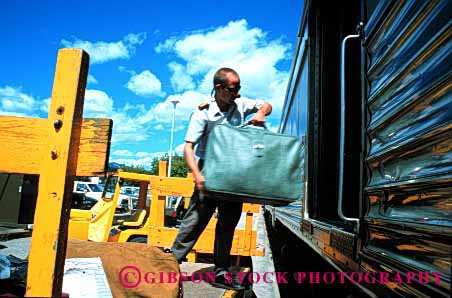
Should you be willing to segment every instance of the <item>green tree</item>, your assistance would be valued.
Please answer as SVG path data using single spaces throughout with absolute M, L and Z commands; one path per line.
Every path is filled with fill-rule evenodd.
M 125 165 L 121 168 L 121 169 L 127 172 L 137 173 L 144 174 L 151 174 L 151 170 L 146 170 L 143 166 Z
M 186 177 L 189 171 L 189 169 L 187 165 L 183 156 L 178 156 L 180 155 L 175 154 L 172 159 L 172 167 L 171 176 L 174 177 Z M 169 156 L 170 155 L 166 154 L 158 158 L 156 157 L 152 160 L 150 173 L 153 175 L 158 175 L 158 169 L 159 161 L 163 160 L 168 162 L 169 160 Z

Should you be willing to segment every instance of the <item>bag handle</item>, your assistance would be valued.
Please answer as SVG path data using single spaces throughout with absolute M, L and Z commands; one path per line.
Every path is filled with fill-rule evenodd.
M 243 124 L 237 127 L 241 128 L 252 127 L 250 126 L 262 127 L 266 130 L 268 130 L 268 128 L 266 124 L 264 123 L 263 122 L 263 126 L 260 126 L 254 125 L 249 121 L 248 121 Z

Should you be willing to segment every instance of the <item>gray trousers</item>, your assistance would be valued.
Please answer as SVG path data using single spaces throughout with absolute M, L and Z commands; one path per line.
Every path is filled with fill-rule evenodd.
M 218 219 L 215 231 L 214 254 L 214 263 L 216 268 L 227 269 L 230 265 L 230 255 L 235 227 L 240 219 L 242 208 L 242 202 L 229 202 L 210 199 L 205 196 L 201 202 L 198 190 L 195 190 L 190 202 L 189 207 L 181 223 L 178 234 L 172 246 L 172 253 L 180 263 L 184 259 L 193 247 L 201 234 L 204 230 L 217 207 L 218 207 Z

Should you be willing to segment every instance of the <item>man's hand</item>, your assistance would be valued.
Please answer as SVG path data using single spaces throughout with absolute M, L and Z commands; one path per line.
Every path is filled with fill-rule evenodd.
M 202 174 L 197 174 L 199 175 L 194 175 L 194 181 L 197 189 L 201 192 L 205 191 L 204 190 L 205 178 Z
M 263 126 L 265 122 L 265 114 L 261 112 L 260 111 L 260 110 L 254 114 L 252 118 L 248 121 L 249 123 L 258 126 Z
M 186 142 L 184 148 L 184 156 L 187 164 L 193 175 L 196 188 L 201 192 L 204 190 L 205 177 L 202 175 L 196 162 L 195 155 L 193 150 L 194 148 L 194 144 L 190 142 Z
M 262 106 L 254 115 L 248 122 L 254 125 L 261 126 L 263 126 L 265 122 L 265 116 L 269 115 L 270 114 L 272 110 L 272 106 L 268 103 L 267 102 L 262 105 Z

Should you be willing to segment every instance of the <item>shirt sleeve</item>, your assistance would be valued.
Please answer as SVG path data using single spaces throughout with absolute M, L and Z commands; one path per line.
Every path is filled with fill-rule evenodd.
M 257 112 L 263 105 L 265 102 L 262 100 L 256 100 L 246 99 L 242 99 L 243 103 L 243 110 L 245 115 L 249 115 L 249 114 Z
M 193 111 L 190 117 L 189 123 L 185 137 L 185 142 L 190 142 L 196 144 L 198 143 L 205 131 L 205 129 L 207 124 L 207 120 L 204 115 L 203 111 L 196 110 L 194 111 Z

